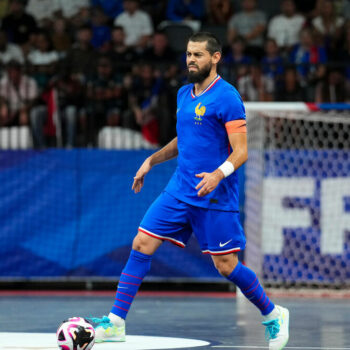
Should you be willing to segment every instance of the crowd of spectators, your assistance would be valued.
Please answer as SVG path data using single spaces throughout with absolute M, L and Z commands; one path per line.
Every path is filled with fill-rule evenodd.
M 0 9 L 0 126 L 30 125 L 36 147 L 43 148 L 54 142 L 58 124 L 62 133 L 64 146 L 68 147 L 96 145 L 98 131 L 104 126 L 117 126 L 139 130 L 149 142 L 162 145 L 175 136 L 176 110 L 176 94 L 179 87 L 186 82 L 185 53 L 178 50 L 179 44 L 169 40 L 169 33 L 185 25 L 190 31 L 211 30 L 218 35 L 224 45 L 223 56 L 219 69 L 220 74 L 237 88 L 245 101 L 349 102 L 350 70 L 350 0 L 284 0 L 267 3 L 256 0 L 73 0 L 2 0 Z M 179 41 L 186 41 L 179 32 Z

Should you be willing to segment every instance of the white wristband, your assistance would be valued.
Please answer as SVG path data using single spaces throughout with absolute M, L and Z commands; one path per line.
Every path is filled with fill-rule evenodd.
M 225 177 L 225 178 L 232 174 L 233 173 L 235 169 L 234 170 L 234 166 L 230 161 L 226 161 L 217 169 L 220 169 L 223 173 Z

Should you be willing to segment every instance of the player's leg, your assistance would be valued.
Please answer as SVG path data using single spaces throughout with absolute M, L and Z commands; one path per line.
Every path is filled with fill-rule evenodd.
M 179 246 L 184 247 L 192 232 L 187 222 L 187 218 L 186 214 L 187 208 L 186 204 L 178 201 L 166 193 L 162 193 L 148 210 L 140 225 L 138 233 L 133 241 L 132 250 L 120 277 L 117 291 L 115 301 L 109 315 L 99 319 L 91 319 L 99 325 L 95 327 L 96 335 L 96 342 L 109 341 L 125 341 L 125 320 L 135 296 L 144 278 L 150 269 L 152 256 L 165 239 Z
M 266 294 L 257 277 L 254 271 L 243 265 L 238 259 L 237 253 L 233 253 L 228 255 L 212 255 L 213 262 L 219 273 L 232 282 L 239 288 L 249 301 L 253 303 L 260 311 L 264 318 L 263 326 L 264 324 L 267 328 L 267 337 L 269 341 L 269 348 L 275 350 L 283 349 L 287 343 L 289 336 L 289 313 L 287 309 L 277 305 L 275 306 Z
M 260 311 L 264 318 L 264 324 L 271 333 L 270 349 L 282 349 L 285 345 L 288 339 L 288 310 L 275 306 L 266 294 L 255 273 L 250 269 L 239 262 L 237 252 L 244 249 L 246 241 L 238 212 L 233 212 L 213 210 L 204 210 L 199 208 L 195 210 L 195 215 L 192 215 L 193 220 L 194 231 L 204 253 L 208 253 L 212 255 L 213 261 L 220 274 L 238 286 L 243 293 Z M 283 327 L 278 326 L 278 321 L 283 322 Z

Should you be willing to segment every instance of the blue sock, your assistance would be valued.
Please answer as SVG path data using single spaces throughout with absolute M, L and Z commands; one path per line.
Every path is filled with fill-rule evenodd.
M 274 305 L 267 296 L 256 275 L 253 271 L 239 262 L 231 274 L 226 278 L 237 285 L 248 300 L 249 300 L 260 309 L 261 312 L 264 316 L 268 314 L 274 309 Z
M 127 263 L 123 270 L 119 280 L 118 287 L 116 295 L 115 302 L 110 312 L 124 319 L 126 318 L 128 312 L 134 298 L 141 284 L 143 279 L 150 269 L 152 256 L 144 254 L 138 251 L 132 250 Z

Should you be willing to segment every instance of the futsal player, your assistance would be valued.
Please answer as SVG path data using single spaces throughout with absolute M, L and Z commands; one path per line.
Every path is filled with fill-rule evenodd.
M 96 324 L 96 341 L 125 341 L 125 321 L 130 307 L 144 277 L 150 269 L 152 257 L 164 240 L 184 248 L 193 231 L 203 252 L 211 255 L 214 264 L 220 274 L 238 287 L 242 292 L 261 312 L 270 349 L 283 349 L 287 343 L 289 335 L 289 313 L 287 309 L 274 304 L 266 294 L 255 273 L 250 269 L 239 262 L 237 253 L 245 248 L 246 241 L 239 217 L 237 175 L 235 171 L 247 160 L 247 145 L 245 111 L 240 95 L 234 87 L 222 79 L 217 73 L 217 66 L 221 57 L 221 45 L 212 34 L 201 32 L 191 36 L 187 45 L 188 84 L 179 89 L 177 97 L 177 137 L 168 144 L 145 160 L 135 175 L 132 187 L 135 193 L 139 193 L 144 184 L 145 175 L 156 165 L 177 156 L 178 166 L 165 189 L 149 208 L 140 224 L 137 235 L 134 239 L 129 259 L 121 274 L 114 304 L 109 314 L 101 319 L 93 319 Z

